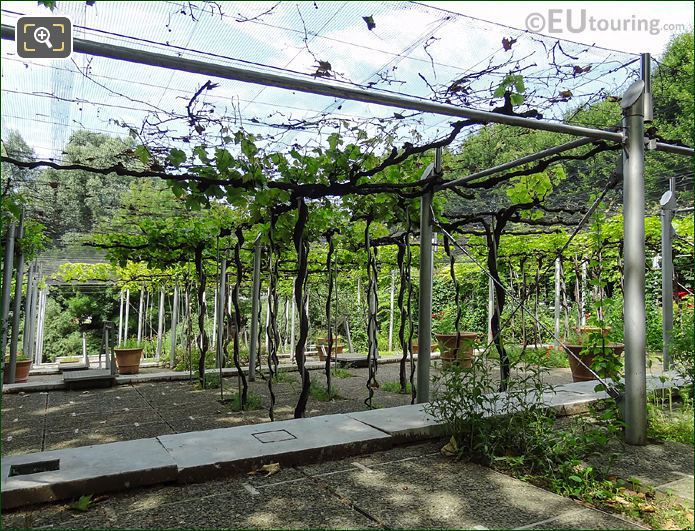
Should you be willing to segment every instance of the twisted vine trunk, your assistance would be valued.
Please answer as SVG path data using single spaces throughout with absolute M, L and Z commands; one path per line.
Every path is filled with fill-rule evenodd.
M 278 255 L 274 240 L 274 231 L 277 218 L 275 214 L 271 212 L 270 219 L 270 225 L 268 234 L 269 238 L 269 300 L 268 302 L 270 310 L 269 315 L 269 322 L 267 325 L 267 331 L 269 339 L 268 364 L 269 376 L 267 383 L 270 396 L 269 418 L 272 422 L 274 419 L 274 407 L 276 399 L 272 384 L 273 378 L 277 373 L 278 359 L 277 353 L 280 343 L 280 336 L 277 324 L 278 297 L 277 290 L 278 266 Z
M 493 341 L 500 357 L 500 391 L 506 391 L 508 384 L 510 373 L 510 361 L 504 345 L 501 333 L 501 317 L 505 304 L 506 299 L 505 292 L 499 273 L 497 257 L 497 251 L 501 234 L 507 222 L 498 218 L 494 228 L 484 222 L 487 245 L 487 266 L 493 281 L 495 296 L 495 303 L 493 309 L 493 314 L 491 320 L 491 328 L 493 337 Z
M 303 198 L 298 199 L 298 215 L 294 230 L 293 238 L 298 260 L 298 271 L 295 280 L 295 300 L 299 313 L 299 334 L 295 348 L 295 355 L 299 372 L 301 376 L 302 386 L 298 402 L 295 408 L 294 417 L 299 418 L 304 417 L 309 395 L 310 383 L 310 375 L 305 366 L 305 350 L 308 333 L 308 319 L 305 290 L 308 273 L 308 256 L 309 248 L 304 235 L 304 231 L 308 218 L 308 208 Z
M 199 332 L 197 340 L 200 354 L 198 365 L 199 379 L 202 386 L 204 387 L 205 381 L 205 362 L 206 356 L 209 346 L 209 342 L 207 334 L 205 330 L 206 306 L 205 296 L 206 280 L 203 264 L 203 246 L 199 245 L 194 252 L 194 256 L 196 272 L 198 279 L 198 287 L 197 294 L 199 314 L 198 315 L 198 324 Z
M 364 404 L 371 408 L 374 391 L 379 385 L 376 379 L 378 354 L 377 323 L 378 303 L 377 282 L 378 276 L 376 256 L 377 252 L 377 247 L 372 248 L 369 234 L 371 222 L 371 218 L 368 218 L 365 229 L 365 245 L 367 252 L 367 262 L 368 284 L 367 290 L 368 302 L 368 322 L 367 331 L 368 353 L 368 361 L 369 373 L 368 380 L 366 385 L 368 389 L 368 396 Z
M 242 383 L 240 402 L 241 410 L 245 408 L 247 402 L 248 388 L 246 377 L 241 367 L 239 352 L 239 333 L 241 329 L 241 315 L 239 305 L 239 295 L 241 280 L 243 272 L 243 267 L 240 256 L 240 252 L 244 241 L 243 231 L 242 228 L 237 228 L 235 232 L 237 240 L 234 250 L 234 260 L 236 268 L 236 278 L 234 288 L 232 292 L 232 302 L 234 309 L 234 317 L 235 329 L 233 339 L 233 360 L 238 376 Z
M 400 278 L 397 305 L 399 310 L 400 320 L 398 332 L 399 343 L 401 347 L 402 356 L 399 362 L 399 376 L 400 392 L 404 395 L 407 391 L 406 364 L 408 358 L 410 347 L 406 342 L 405 333 L 407 316 L 405 309 L 404 300 L 407 288 L 407 283 L 404 260 L 406 251 L 405 246 L 405 241 L 398 241 L 397 252 L 397 261 Z

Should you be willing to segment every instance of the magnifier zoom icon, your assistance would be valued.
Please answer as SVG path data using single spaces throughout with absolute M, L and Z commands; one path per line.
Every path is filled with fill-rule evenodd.
M 37 28 L 34 32 L 34 37 L 37 42 L 44 44 L 50 49 L 54 48 L 53 47 L 50 41 L 50 32 L 44 27 L 42 26 Z

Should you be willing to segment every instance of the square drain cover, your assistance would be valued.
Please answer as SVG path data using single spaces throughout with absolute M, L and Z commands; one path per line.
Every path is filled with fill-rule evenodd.
M 283 429 L 256 433 L 252 434 L 256 439 L 262 443 L 267 443 L 278 442 L 296 439 L 296 437 L 287 431 Z

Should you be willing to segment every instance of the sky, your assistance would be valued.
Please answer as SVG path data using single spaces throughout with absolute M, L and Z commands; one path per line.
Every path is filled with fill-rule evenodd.
M 595 45 L 631 53 L 650 53 L 656 57 L 661 55 L 673 34 L 683 32 L 673 30 L 670 25 L 683 25 L 692 30 L 695 13 L 695 3 L 688 1 L 610 2 L 606 1 L 576 2 L 546 2 L 503 1 L 495 2 L 463 1 L 435 1 L 422 3 L 455 12 L 526 30 L 527 19 L 533 14 L 541 14 L 547 25 L 541 33 L 590 45 Z M 598 19 L 621 21 L 628 20 L 627 30 L 615 31 L 599 31 Z M 571 11 L 576 21 L 572 28 L 579 29 L 583 9 L 585 13 L 586 29 L 576 33 L 567 30 L 564 22 L 567 10 Z M 558 24 L 555 28 L 563 31 L 559 33 L 547 32 L 548 10 L 557 10 Z M 633 17 L 635 21 L 643 20 L 647 21 L 658 20 L 656 31 L 643 31 L 638 24 L 632 31 Z M 595 20 L 594 26 L 597 30 L 591 31 L 589 20 L 592 16 Z
M 423 6 L 404 2 L 221 2 L 226 14 L 187 11 L 188 2 L 97 2 L 91 7 L 82 2 L 59 2 L 54 15 L 69 15 L 75 25 L 91 29 L 76 29 L 76 36 L 114 44 L 173 54 L 172 45 L 219 54 L 214 58 L 184 51 L 187 57 L 236 65 L 221 55 L 311 75 L 318 59 L 329 61 L 337 79 L 347 79 L 363 85 L 378 80 L 377 74 L 387 72 L 399 81 L 378 87 L 422 97 L 431 97 L 428 82 L 446 85 L 464 73 L 482 69 L 490 58 L 515 58 L 529 66 L 527 84 L 532 89 L 534 72 L 541 77 L 549 69 L 547 48 L 554 40 L 529 38 L 535 35 L 462 17 L 450 17 L 443 9 L 523 29 L 530 15 L 541 16 L 546 27 L 553 16 L 553 29 L 575 28 L 581 14 L 606 21 L 620 17 L 646 24 L 657 18 L 658 31 L 596 31 L 549 33 L 553 37 L 633 53 L 648 51 L 659 57 L 673 32 L 662 29 L 665 24 L 692 24 L 693 4 L 688 2 L 572 3 L 572 24 L 566 24 L 567 6 L 550 2 L 431 2 Z M 188 100 L 208 77 L 76 54 L 69 60 L 20 60 L 14 52 L 14 43 L 2 41 L 2 133 L 17 129 L 41 157 L 60 157 L 69 134 L 80 128 L 120 135 L 129 134 L 123 123 L 139 127 L 153 108 L 185 115 Z M 271 134 L 275 131 L 248 123 L 251 117 L 282 123 L 327 112 L 333 117 L 389 118 L 395 109 L 217 79 L 219 86 L 200 98 L 221 114 L 233 117 L 232 127 L 238 127 L 237 114 L 246 128 L 257 127 L 259 134 Z M 604 89 L 608 95 L 619 95 L 636 75 L 633 67 L 610 73 L 610 68 L 632 62 L 635 56 L 565 42 L 565 51 L 578 57 L 577 66 L 593 65 L 590 73 L 548 88 L 553 95 L 568 89 L 574 93 L 570 102 L 555 104 L 553 119 L 582 103 L 582 93 L 590 95 Z M 409 124 L 416 135 L 403 128 L 410 139 L 439 137 L 450 130 L 449 119 L 428 114 L 419 123 Z M 3 1 L 2 24 L 15 24 L 18 13 L 47 16 L 50 12 L 33 1 Z M 487 110 L 500 102 L 494 100 L 493 91 L 507 73 L 506 68 L 478 80 L 473 87 L 487 95 L 484 101 L 475 103 Z M 283 135 L 281 148 L 317 136 L 312 132 Z M 502 50 L 502 37 L 519 39 L 509 52 Z M 377 27 L 368 29 L 362 17 L 372 15 Z M 153 42 L 149 43 L 112 35 L 108 31 Z

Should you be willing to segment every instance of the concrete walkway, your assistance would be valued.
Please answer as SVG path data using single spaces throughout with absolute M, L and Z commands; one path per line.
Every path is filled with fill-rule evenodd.
M 47 367 L 42 367 L 32 372 L 27 382 L 2 385 L 2 392 L 8 394 L 24 392 L 46 392 L 66 389 L 62 374 L 59 370 L 58 365 Z M 176 371 L 159 367 L 150 363 L 142 366 L 139 374 L 131 375 L 117 375 L 115 381 L 116 385 L 127 385 L 140 383 L 170 381 L 185 381 L 191 379 L 191 374 L 187 371 Z M 316 371 L 325 369 L 325 361 L 307 361 L 305 366 L 309 370 Z M 286 372 L 298 372 L 296 363 L 285 362 L 278 365 L 278 370 Z M 379 360 L 379 364 L 397 364 L 400 360 L 400 356 L 382 356 Z M 227 378 L 236 377 L 239 372 L 234 368 L 222 368 L 223 377 Z M 431 360 L 439 360 L 439 353 L 432 353 Z M 209 373 L 219 373 L 219 369 L 208 369 Z M 248 368 L 242 368 L 244 374 L 248 374 Z M 92 364 L 92 368 L 96 368 L 97 364 Z M 413 357 L 417 361 L 417 354 Z
M 8 529 L 45 528 L 70 529 L 182 529 L 548 529 L 644 529 L 639 525 L 590 508 L 481 466 L 445 458 L 438 452 L 443 442 L 433 441 L 319 464 L 285 467 L 270 477 L 244 475 L 189 485 L 164 485 L 103 497 L 84 512 L 71 511 L 67 504 L 56 504 L 3 514 L 3 528 Z
M 405 441 L 419 441 L 441 436 L 444 426 L 425 412 L 422 405 L 409 406 L 281 421 L 270 424 L 257 424 L 213 430 L 165 435 L 152 438 L 6 457 L 2 462 L 2 504 L 5 508 L 69 498 L 88 493 L 103 493 L 174 481 L 201 481 L 232 472 L 244 472 L 275 461 L 284 466 L 316 462 L 390 448 Z M 564 413 L 570 412 L 606 397 L 605 393 L 594 391 L 595 381 L 557 386 L 554 393 L 544 396 L 546 405 Z M 658 378 L 648 378 L 648 388 L 683 385 L 677 379 L 662 381 Z

